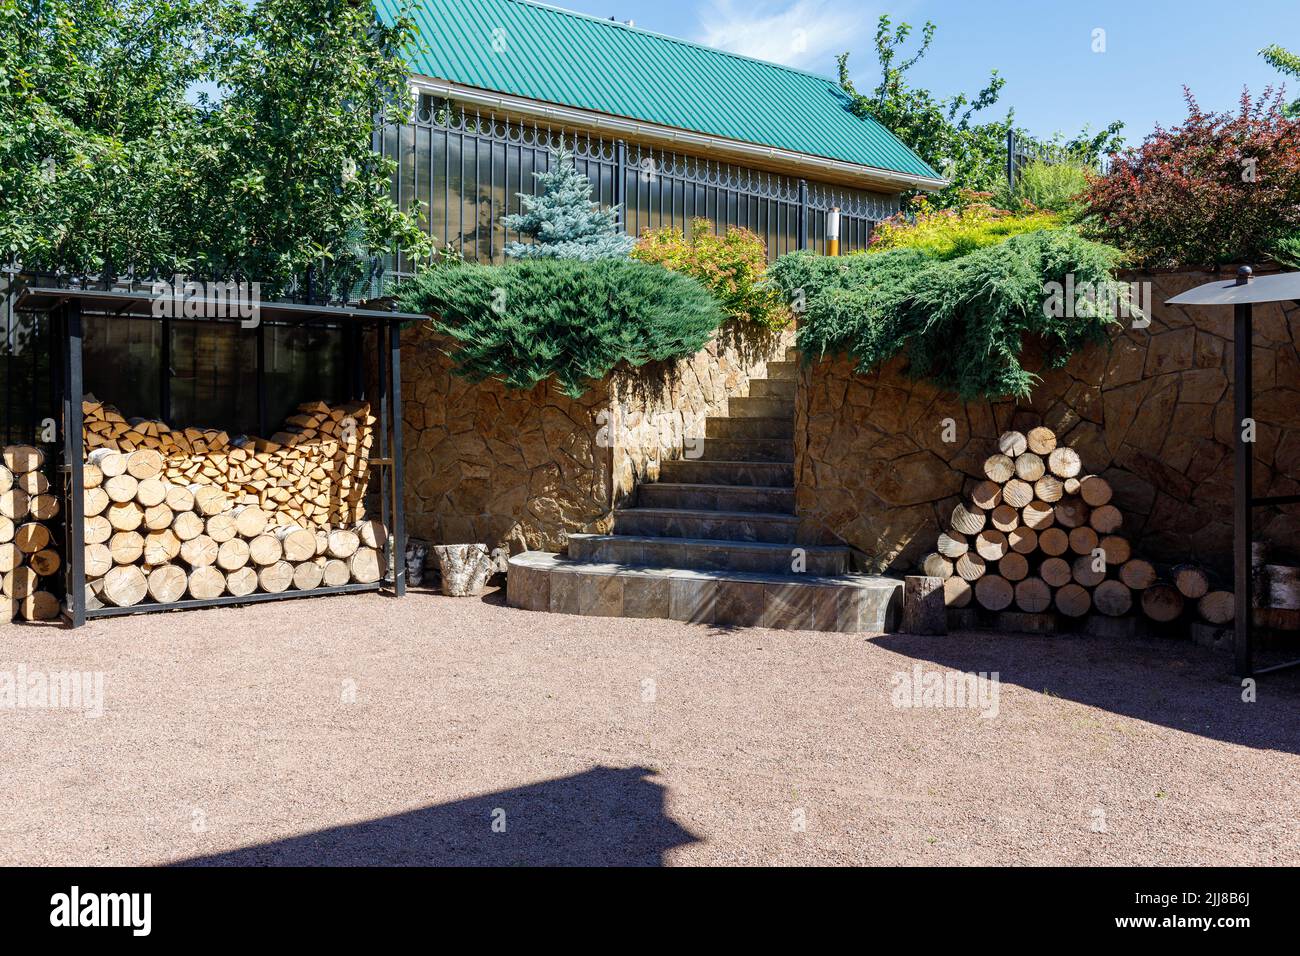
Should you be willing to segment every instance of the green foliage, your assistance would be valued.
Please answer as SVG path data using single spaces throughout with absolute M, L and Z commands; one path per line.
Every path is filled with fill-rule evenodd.
M 895 26 L 887 15 L 880 16 L 875 41 L 880 80 L 870 95 L 859 94 L 850 78 L 847 52 L 838 58 L 840 86 L 853 98 L 851 109 L 859 115 L 875 119 L 901 139 L 942 176 L 950 181 L 950 185 L 932 196 L 932 203 L 941 208 L 960 204 L 962 191 L 993 192 L 1005 185 L 1007 132 L 1014 130 L 1020 143 L 1033 144 L 1037 141 L 1024 130 L 1016 128 L 1012 111 L 1001 119 L 981 121 L 979 116 L 996 106 L 1005 81 L 994 69 L 984 87 L 974 95 L 962 93 L 946 98 L 910 85 L 907 73 L 926 56 L 938 28 L 931 22 L 925 23 L 918 48 L 908 57 L 901 50 L 913 31 L 907 22 Z M 1122 123 L 1114 122 L 1097 134 L 1084 130 L 1065 145 L 1089 162 L 1120 147 Z
M 604 259 L 593 262 L 553 259 L 531 259 L 500 266 L 469 265 L 430 269 L 398 289 L 400 308 L 432 315 L 431 331 L 452 338 L 458 372 L 473 381 L 495 378 L 514 388 L 528 389 L 553 377 L 567 395 L 578 397 L 622 362 L 632 366 L 693 355 L 701 349 L 725 318 L 717 301 L 693 278 L 629 259 Z
M 1035 211 L 1017 214 L 995 207 L 973 196 L 973 200 L 960 208 L 933 209 L 925 198 L 914 201 L 915 215 L 911 221 L 900 214 L 880 223 L 873 233 L 868 252 L 873 253 L 902 248 L 918 249 L 933 259 L 951 259 L 1004 241 L 1012 236 L 1060 226 L 1060 217 L 1051 212 Z
M 1082 161 L 1049 162 L 1035 160 L 1026 164 L 1017 171 L 1014 190 L 1010 198 L 1014 203 L 1060 214 L 1070 219 L 1075 219 L 1082 215 L 1084 208 L 1083 193 L 1087 190 L 1094 173 L 1092 166 Z
M 1300 80 L 1300 55 L 1295 54 L 1276 44 L 1272 44 L 1260 51 L 1260 55 L 1274 68 L 1285 75 L 1293 77 Z M 1286 107 L 1286 115 L 1291 118 L 1300 117 L 1300 97 Z
M 1104 341 L 1106 326 L 1115 321 L 1104 306 L 1085 299 L 1075 304 L 1076 317 L 1053 317 L 1047 307 L 1053 282 L 1064 285 L 1069 274 L 1076 288 L 1094 288 L 1103 304 L 1107 294 L 1120 294 L 1111 277 L 1118 251 L 1083 239 L 1068 230 L 1044 230 L 1021 235 L 951 260 L 935 260 L 916 249 L 898 249 L 876 255 L 817 260 L 806 252 L 783 256 L 769 272 L 792 300 L 805 300 L 798 331 L 798 345 L 806 358 L 841 354 L 856 359 L 859 371 L 869 372 L 897 356 L 906 356 L 908 373 L 967 399 L 1028 395 L 1038 377 L 1020 364 L 1026 339 L 1040 342 L 1049 368 L 1062 366 L 1084 343 Z
M 550 258 L 586 261 L 626 257 L 635 245 L 635 238 L 620 233 L 618 226 L 618 208 L 601 209 L 599 204 L 591 200 L 592 185 L 587 176 L 577 170 L 573 155 L 563 150 L 551 154 L 551 166 L 546 172 L 534 174 L 544 189 L 540 196 L 519 193 L 524 212 L 502 218 L 504 227 L 534 239 L 532 243 L 514 242 L 506 246 L 505 255 L 519 259 Z
M 781 328 L 790 320 L 790 313 L 778 291 L 762 281 L 767 265 L 765 240 L 747 229 L 729 226 L 723 235 L 716 235 L 709 219 L 697 218 L 692 222 L 691 235 L 688 239 L 681 228 L 671 227 L 645 231 L 632 254 L 634 258 L 692 276 L 708 288 L 720 302 L 730 318 L 756 322 L 771 328 Z
M 1270 251 L 1272 258 L 1287 267 L 1293 269 L 1300 269 L 1300 231 L 1278 239 Z
M 32 269 L 183 271 L 199 277 L 245 276 L 278 287 L 314 266 L 319 286 L 341 286 L 358 273 L 362 259 L 396 245 L 416 255 L 428 251 L 413 218 L 400 212 L 389 197 L 390 164 L 371 153 L 373 116 L 406 101 L 407 71 L 399 51 L 413 39 L 414 25 L 405 18 L 390 28 L 378 22 L 369 6 L 344 0 L 66 0 L 0 0 L 0 255 L 17 257 Z

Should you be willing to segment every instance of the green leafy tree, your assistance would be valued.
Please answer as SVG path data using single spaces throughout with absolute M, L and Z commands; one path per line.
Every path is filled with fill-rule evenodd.
M 505 228 L 534 239 L 533 243 L 515 242 L 505 246 L 506 256 L 519 259 L 550 258 L 587 261 L 627 257 L 635 246 L 635 238 L 620 233 L 618 226 L 618 206 L 603 209 L 591 199 L 592 186 L 588 178 L 577 169 L 572 154 L 562 150 L 551 155 L 551 166 L 546 172 L 534 174 L 544 191 L 539 196 L 519 195 L 525 211 L 503 218 Z
M 851 109 L 859 115 L 871 117 L 890 130 L 951 183 L 929 199 L 939 209 L 963 204 L 963 193 L 993 193 L 1005 185 L 1007 133 L 1014 130 L 1019 141 L 1032 145 L 1034 138 L 1014 125 L 1014 113 L 1010 109 L 1002 119 L 980 119 L 996 106 L 1006 81 L 993 69 L 984 87 L 974 95 L 962 93 L 945 99 L 910 84 L 908 74 L 928 53 L 938 27 L 932 22 L 925 23 L 917 49 L 908 56 L 902 51 L 913 31 L 908 23 L 894 24 L 888 15 L 880 16 L 874 41 L 881 80 L 869 95 L 858 93 L 849 75 L 847 52 L 838 57 L 840 86 L 853 98 Z M 1116 122 L 1095 135 L 1086 130 L 1069 140 L 1066 148 L 1095 162 L 1099 155 L 1119 148 L 1121 123 Z
M 1279 45 L 1273 44 L 1260 51 L 1260 55 L 1274 68 L 1285 75 L 1300 79 L 1300 56 L 1287 50 Z M 1286 115 L 1293 118 L 1300 117 L 1300 97 L 1288 105 Z
M 378 22 L 368 4 L 336 0 L 126 0 L 0 0 L 0 254 L 34 269 L 177 271 L 211 277 L 241 276 L 261 281 L 277 291 L 311 268 L 324 288 L 340 289 L 359 274 L 369 256 L 397 247 L 422 256 L 428 248 L 414 219 L 397 208 L 389 194 L 390 163 L 371 152 L 374 116 L 403 117 L 409 99 L 402 51 L 414 38 L 414 25 L 403 17 L 389 27 Z

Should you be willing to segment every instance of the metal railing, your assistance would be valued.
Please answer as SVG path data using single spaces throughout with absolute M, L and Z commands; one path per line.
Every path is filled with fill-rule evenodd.
M 694 218 L 707 218 L 718 233 L 730 226 L 746 227 L 764 238 L 769 260 L 794 249 L 826 250 L 826 213 L 835 206 L 841 210 L 841 252 L 865 248 L 875 223 L 898 211 L 897 196 L 805 180 L 616 139 L 472 111 L 453 102 L 425 96 L 410 123 L 385 125 L 376 133 L 376 150 L 397 162 L 391 194 L 402 209 L 417 212 L 421 225 L 441 247 L 449 247 L 470 261 L 501 262 L 505 245 L 523 238 L 505 228 L 502 218 L 520 211 L 519 194 L 537 195 L 536 175 L 548 169 L 555 151 L 562 147 L 573 153 L 578 168 L 592 181 L 592 199 L 606 206 L 620 205 L 622 228 L 631 235 L 670 225 L 690 232 Z M 410 274 L 411 264 L 399 258 L 395 271 L 400 276 Z

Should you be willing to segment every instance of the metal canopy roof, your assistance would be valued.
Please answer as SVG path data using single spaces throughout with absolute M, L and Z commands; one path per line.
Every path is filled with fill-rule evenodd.
M 67 302 L 75 300 L 95 309 L 101 309 L 116 317 L 155 318 L 154 306 L 157 301 L 171 300 L 171 296 L 155 296 L 151 291 L 118 289 L 103 290 L 34 286 L 22 289 L 17 297 L 16 308 L 28 311 L 51 311 Z M 308 322 L 402 323 L 427 320 L 426 315 L 385 311 L 347 306 L 328 306 L 270 301 L 258 303 L 259 316 L 269 321 Z M 185 300 L 201 306 L 228 307 L 229 303 L 209 297 Z
M 1260 276 L 1253 276 L 1244 282 L 1237 278 L 1213 281 L 1184 292 L 1168 300 L 1167 305 L 1224 305 L 1255 304 L 1300 300 L 1300 271 Z
M 882 124 L 850 112 L 851 99 L 833 79 L 526 0 L 417 0 L 410 12 L 419 29 L 416 48 L 407 52 L 413 74 L 548 103 L 840 161 L 912 177 L 920 184 L 943 184 L 938 174 Z M 380 18 L 390 23 L 406 8 L 405 0 L 373 0 Z

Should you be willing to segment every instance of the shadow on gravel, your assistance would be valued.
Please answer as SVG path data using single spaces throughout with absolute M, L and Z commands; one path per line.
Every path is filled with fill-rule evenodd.
M 1300 669 L 1262 676 L 1257 681 L 1255 703 L 1244 703 L 1241 683 L 1227 676 L 1228 657 L 1187 643 L 1146 639 L 1122 641 L 1080 636 L 1046 636 L 989 632 L 957 632 L 938 637 L 888 633 L 870 642 L 894 652 L 961 672 L 999 672 L 999 681 L 1196 735 L 1255 748 L 1300 754 Z
M 177 866 L 375 866 L 398 865 L 429 866 L 606 866 L 662 866 L 666 851 L 700 839 L 674 822 L 665 812 L 665 787 L 650 779 L 655 772 L 644 767 L 616 768 L 598 766 L 579 774 L 355 824 L 341 826 L 227 852 L 180 861 Z

